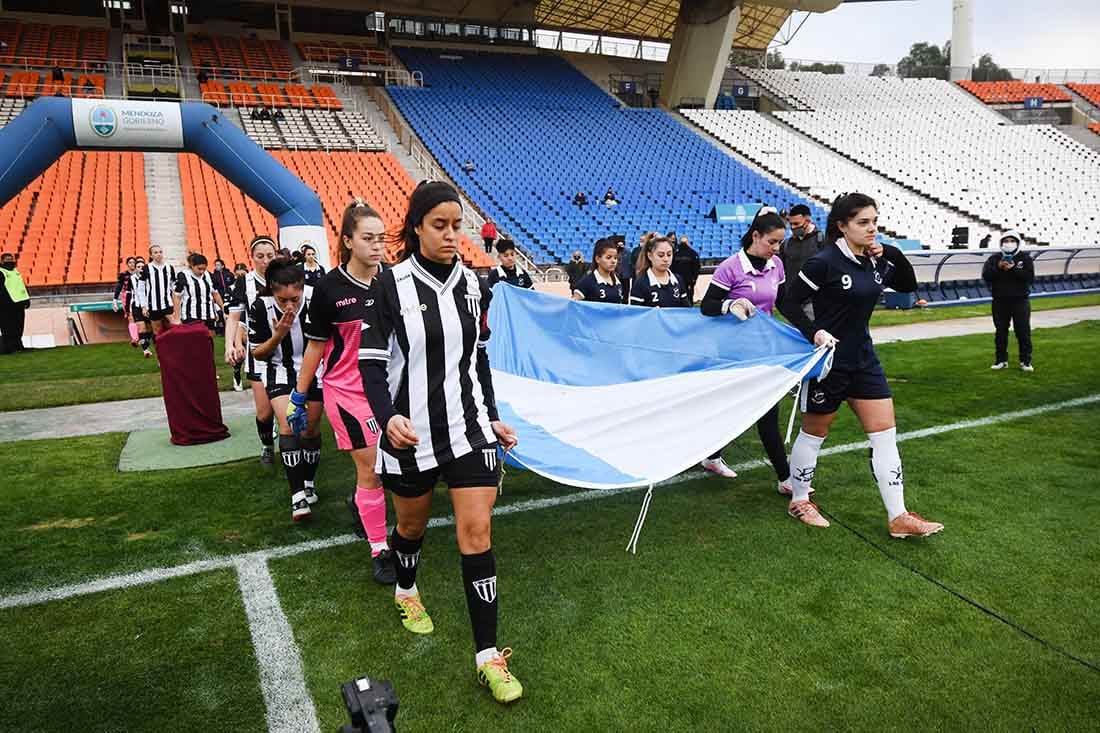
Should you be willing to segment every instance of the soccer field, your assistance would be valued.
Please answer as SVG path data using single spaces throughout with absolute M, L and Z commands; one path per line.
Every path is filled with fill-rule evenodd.
M 401 629 L 390 590 L 373 584 L 366 543 L 349 538 L 350 516 L 342 505 L 355 474 L 328 434 L 317 486 L 322 500 L 310 526 L 291 525 L 284 479 L 255 460 L 202 469 L 121 474 L 115 470 L 125 434 L 7 443 L 1 452 L 0 623 L 8 633 L 0 659 L 0 731 L 286 731 L 336 728 L 346 719 L 338 685 L 361 674 L 393 681 L 401 702 L 400 731 L 566 730 L 912 729 L 1093 730 L 1100 715 L 1100 518 L 1094 478 L 1100 471 L 1100 321 L 1035 332 L 1037 372 L 988 371 L 993 339 L 986 335 L 879 346 L 896 398 L 909 508 L 946 525 L 944 533 L 922 540 L 890 541 L 859 425 L 844 408 L 818 466 L 816 500 L 835 522 L 824 531 L 788 519 L 769 467 L 747 465 L 733 482 L 689 472 L 656 490 L 636 556 L 624 552 L 643 492 L 582 492 L 509 469 L 493 534 L 498 561 L 501 645 L 516 649 L 510 666 L 525 685 L 525 698 L 505 709 L 474 681 L 470 634 L 447 496 L 439 491 L 417 582 L 437 631 L 417 638 Z M 755 435 L 748 433 L 725 452 L 729 464 L 744 464 L 764 457 Z M 33 383 L 36 353 L 16 358 Z

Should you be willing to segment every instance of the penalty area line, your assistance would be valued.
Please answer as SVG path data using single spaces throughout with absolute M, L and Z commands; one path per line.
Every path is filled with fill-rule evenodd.
M 0 597 L 0 609 L 30 606 L 104 591 L 134 587 L 205 572 L 235 567 L 250 558 L 267 561 L 350 544 L 361 541 L 355 534 L 349 533 L 268 549 L 197 561 L 176 566 L 157 568 L 101 578 L 64 586 L 53 587 Z M 936 436 L 959 430 L 968 430 L 1088 405 L 1100 402 L 1100 393 L 1015 411 L 921 429 L 898 434 L 897 441 L 904 441 Z M 647 487 L 636 487 L 624 489 L 589 490 L 551 497 L 521 501 L 495 508 L 493 514 L 497 517 L 546 509 L 639 491 Z M 869 449 L 869 441 L 859 441 L 831 447 L 821 451 L 821 457 Z M 689 471 L 660 483 L 658 487 L 671 486 L 704 477 L 703 471 Z M 770 465 L 766 460 L 752 460 L 732 465 L 733 470 L 745 471 Z M 454 525 L 454 516 L 432 518 L 428 524 L 429 528 Z

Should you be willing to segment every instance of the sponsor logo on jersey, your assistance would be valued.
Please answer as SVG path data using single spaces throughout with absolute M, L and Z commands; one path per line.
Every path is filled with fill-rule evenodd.
M 497 576 L 471 582 L 475 592 L 481 600 L 487 603 L 492 603 L 496 598 L 497 593 L 496 588 Z
M 349 297 L 338 300 L 335 304 L 335 307 L 340 308 L 355 304 L 358 302 L 356 297 Z

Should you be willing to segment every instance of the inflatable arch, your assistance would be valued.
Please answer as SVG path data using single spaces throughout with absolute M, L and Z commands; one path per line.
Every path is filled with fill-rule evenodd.
M 20 115 L 0 130 L 0 206 L 4 205 L 69 150 L 170 151 L 195 153 L 277 218 L 279 245 L 293 251 L 305 243 L 314 245 L 321 263 L 328 267 L 329 249 L 323 225 L 323 213 L 318 195 L 210 105 L 196 102 L 152 102 L 117 99 L 71 99 L 60 97 L 42 97 L 33 102 Z

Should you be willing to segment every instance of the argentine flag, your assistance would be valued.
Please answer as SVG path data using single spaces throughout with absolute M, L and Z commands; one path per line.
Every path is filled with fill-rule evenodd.
M 760 312 L 743 323 L 731 316 L 705 317 L 695 309 L 660 309 L 576 301 L 501 284 L 495 287 L 488 319 L 492 334 L 488 349 L 500 418 L 516 429 L 520 443 L 507 457 L 515 463 L 559 483 L 585 488 L 608 489 L 650 485 L 681 473 L 720 449 L 747 429 L 800 382 L 827 370 L 828 350 L 815 348 L 795 329 Z

